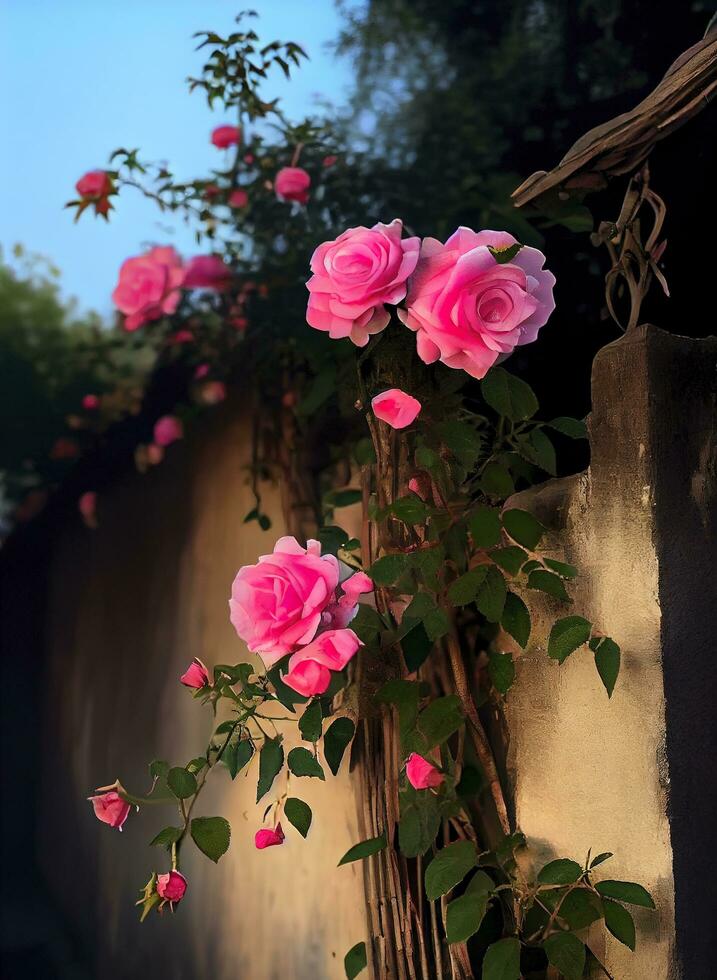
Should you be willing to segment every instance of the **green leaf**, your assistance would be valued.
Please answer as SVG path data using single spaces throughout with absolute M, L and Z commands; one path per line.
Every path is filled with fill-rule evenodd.
M 489 251 L 498 264 L 503 264 L 510 263 L 522 248 L 521 243 L 517 243 L 498 249 L 488 246 Z
M 373 563 L 368 573 L 371 578 L 376 584 L 381 586 L 390 585 L 397 581 L 409 566 L 409 559 L 407 555 L 403 554 L 389 554 L 383 556 Z
M 259 763 L 259 778 L 257 788 L 257 803 L 268 792 L 276 776 L 282 768 L 284 761 L 284 751 L 280 742 L 275 739 L 267 739 L 264 743 L 260 752 Z
M 450 602 L 456 606 L 461 606 L 469 604 L 475 600 L 479 587 L 483 582 L 487 574 L 488 568 L 487 564 L 469 571 L 462 575 L 453 582 L 448 589 L 447 596 Z
M 399 849 L 405 857 L 416 857 L 425 853 L 430 848 L 438 833 L 441 823 L 441 815 L 437 797 L 433 794 L 412 790 L 401 793 L 401 811 L 399 825 Z
M 368 437 L 357 440 L 353 450 L 355 460 L 361 466 L 370 465 L 376 462 L 376 457 L 372 439 Z
M 446 937 L 449 944 L 466 941 L 479 930 L 485 914 L 488 901 L 488 895 L 466 893 L 448 904 L 446 910 Z
M 487 404 L 499 414 L 515 422 L 524 420 L 533 416 L 538 409 L 538 401 L 530 386 L 502 368 L 496 366 L 491 369 L 481 383 L 482 394 Z
M 352 846 L 341 859 L 338 864 L 339 867 L 348 863 L 363 859 L 378 853 L 386 848 L 387 844 L 385 834 L 381 834 L 380 836 L 365 840 Z
M 558 859 L 548 863 L 542 868 L 537 877 L 537 881 L 541 884 L 569 884 L 578 881 L 582 874 L 582 867 L 576 862 L 569 859 Z
M 317 759 L 313 756 L 309 750 L 303 747 L 298 747 L 293 749 L 289 752 L 287 761 L 290 771 L 297 776 L 303 776 L 314 777 L 324 780 L 325 778 L 323 770 Z
M 253 756 L 254 750 L 253 743 L 248 739 L 244 739 L 238 742 L 230 743 L 224 751 L 222 756 L 222 760 L 229 770 L 232 780 L 246 766 Z
M 177 842 L 183 833 L 183 828 L 179 827 L 167 826 L 154 837 L 149 846 L 162 846 L 169 849 L 171 845 Z
M 322 716 L 321 705 L 318 700 L 313 700 L 305 709 L 303 714 L 299 720 L 298 725 L 303 740 L 315 743 L 321 738 L 322 730 Z
M 354 736 L 355 730 L 355 723 L 349 717 L 338 717 L 331 723 L 324 736 L 324 755 L 327 763 L 333 775 L 337 775 L 344 753 Z
M 312 821 L 312 812 L 310 807 L 303 801 L 297 798 L 290 797 L 285 800 L 284 810 L 285 816 L 303 837 L 306 838 Z
M 328 400 L 336 388 L 336 370 L 333 365 L 324 369 L 314 378 L 307 391 L 296 407 L 295 411 L 298 416 L 310 416 Z
M 620 669 L 621 657 L 620 647 L 610 637 L 596 637 L 591 639 L 589 644 L 594 653 L 596 668 L 609 697 L 612 695 Z
M 433 700 L 421 713 L 418 719 L 418 726 L 425 739 L 427 749 L 431 749 L 447 740 L 464 722 L 460 699 L 457 695 L 448 695 Z
M 604 918 L 607 929 L 615 938 L 634 952 L 636 943 L 636 935 L 634 921 L 630 912 L 621 905 L 604 897 L 602 901 Z
M 590 864 L 590 869 L 592 869 L 603 863 L 613 856 L 613 852 L 602 852 L 593 859 Z
M 509 509 L 502 512 L 502 522 L 505 529 L 514 541 L 531 551 L 535 550 L 545 531 L 544 526 L 529 512 L 519 509 Z
M 185 799 L 194 795 L 197 790 L 197 784 L 194 775 L 183 768 L 179 767 L 175 767 L 170 769 L 167 775 L 167 784 L 174 795 L 179 799 Z
M 554 446 L 549 438 L 541 428 L 534 428 L 527 438 L 521 438 L 518 443 L 520 454 L 527 460 L 553 476 L 557 474 L 557 464 Z
M 543 945 L 549 961 L 563 976 L 567 980 L 580 980 L 584 971 L 586 959 L 585 945 L 573 933 L 565 932 L 555 934 L 547 938 Z
M 231 833 L 230 825 L 224 817 L 199 817 L 191 820 L 190 831 L 192 838 L 199 849 L 216 864 L 219 859 L 228 849 L 230 843 Z
M 365 942 L 359 942 L 349 950 L 344 959 L 344 967 L 347 980 L 353 980 L 367 965 L 367 955 Z
M 515 677 L 515 665 L 511 654 L 491 651 L 489 655 L 488 671 L 492 684 L 501 694 L 505 695 L 513 684 Z
M 577 577 L 578 571 L 576 567 L 570 564 L 562 562 L 549 558 L 544 558 L 543 561 L 546 567 L 560 576 L 565 579 L 573 579 Z
M 510 496 L 515 490 L 515 486 L 509 471 L 502 464 L 495 462 L 490 462 L 484 468 L 481 479 L 481 487 L 485 494 L 489 496 L 504 499 Z
M 415 456 L 415 463 L 417 467 L 424 469 L 430 470 L 437 466 L 440 462 L 440 455 L 432 449 L 424 445 L 420 445 L 416 447 Z
M 485 506 L 479 506 L 471 512 L 468 518 L 468 525 L 476 548 L 490 548 L 498 545 L 501 539 L 501 523 L 498 509 Z
M 505 578 L 499 570 L 492 566 L 488 566 L 485 578 L 479 586 L 475 601 L 477 607 L 489 622 L 500 622 L 503 613 L 507 592 L 507 588 Z
M 367 604 L 361 603 L 358 607 L 358 611 L 350 624 L 351 628 L 359 637 L 364 644 L 369 644 L 375 641 L 378 637 L 386 628 L 384 623 L 377 611 Z
M 571 602 L 570 598 L 565 589 L 562 579 L 554 573 L 539 569 L 530 572 L 527 583 L 528 588 L 538 590 L 564 601 Z
M 582 617 L 577 615 L 566 617 L 556 621 L 553 626 L 549 635 L 547 652 L 549 657 L 563 663 L 569 655 L 589 640 L 592 627 L 591 623 Z
M 528 554 L 521 548 L 517 546 L 507 546 L 494 549 L 489 552 L 490 559 L 512 576 L 516 576 L 524 563 L 528 558 Z
M 495 882 L 485 871 L 478 869 L 471 878 L 466 888 L 466 894 L 491 894 L 495 889 Z
M 400 735 L 402 741 L 415 726 L 418 718 L 419 692 L 419 684 L 413 681 L 395 679 L 387 682 L 374 696 L 378 702 L 395 705 L 398 711 Z
M 590 891 L 584 888 L 575 888 L 567 893 L 560 905 L 559 915 L 568 925 L 571 930 L 579 930 L 588 926 L 593 922 L 602 917 L 602 911 L 599 904 L 600 900 Z
M 523 600 L 513 592 L 507 592 L 501 624 L 508 634 L 524 649 L 527 645 L 530 637 L 531 625 L 530 614 Z
M 324 503 L 331 508 L 340 508 L 350 506 L 360 502 L 362 498 L 362 491 L 357 488 L 347 488 L 339 490 L 331 491 L 324 496 Z
M 437 853 L 425 870 L 425 892 L 429 901 L 433 901 L 445 894 L 462 881 L 468 872 L 475 867 L 477 860 L 477 854 L 474 842 L 467 840 L 463 840 L 447 845 Z
M 439 423 L 436 427 L 436 432 L 441 440 L 464 465 L 471 466 L 481 450 L 483 441 L 481 435 L 470 425 L 464 422 L 454 421 Z
M 551 428 L 573 439 L 582 439 L 587 438 L 587 427 L 584 421 L 568 417 L 557 417 L 546 424 Z
M 606 880 L 596 884 L 596 889 L 602 896 L 653 910 L 655 906 L 649 893 L 644 887 L 636 883 L 614 880 Z
M 408 525 L 417 525 L 425 523 L 428 513 L 428 509 L 421 499 L 413 495 L 399 498 L 393 502 L 390 509 L 394 516 L 401 520 Z
M 322 554 L 332 554 L 336 556 L 339 549 L 345 545 L 349 540 L 349 535 L 341 527 L 333 525 L 330 525 L 319 528 L 317 536 L 322 546 Z
M 519 940 L 515 938 L 506 938 L 498 941 L 489 946 L 484 957 L 482 971 L 482 980 L 520 980 L 521 975 L 520 968 L 520 955 L 521 945 Z
M 411 557 L 412 563 L 420 575 L 425 585 L 430 589 L 436 589 L 438 586 L 438 576 L 443 567 L 445 560 L 445 553 L 443 547 L 439 545 L 431 548 L 424 548 L 412 553 Z
M 408 672 L 413 674 L 424 663 L 433 647 L 433 642 L 429 637 L 422 622 L 419 622 L 401 638 L 401 647 Z M 403 625 L 408 624 L 404 615 Z

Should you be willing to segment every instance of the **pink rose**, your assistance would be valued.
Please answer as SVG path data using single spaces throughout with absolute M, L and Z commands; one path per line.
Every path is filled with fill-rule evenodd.
M 154 247 L 146 255 L 129 258 L 121 265 L 118 283 L 111 296 L 118 309 L 126 315 L 125 329 L 131 331 L 166 314 L 175 312 L 181 297 L 180 289 L 184 279 L 184 270 L 181 259 L 173 247 Z
M 98 396 L 94 394 L 87 394 L 82 399 L 82 406 L 85 411 L 94 411 L 98 409 L 100 405 L 100 400 Z
M 183 426 L 181 420 L 174 416 L 170 415 L 166 415 L 157 420 L 154 427 L 154 441 L 157 446 L 164 448 L 183 437 Z
M 234 189 L 229 196 L 228 201 L 229 206 L 236 209 L 243 208 L 247 206 L 249 202 L 249 197 L 246 191 L 242 189 Z
M 88 798 L 92 805 L 97 819 L 121 831 L 130 811 L 130 804 L 123 799 L 114 788 L 106 792 L 100 792 L 96 795 Z
M 334 155 L 328 155 L 322 159 L 322 166 L 325 168 L 329 168 L 335 165 L 338 159 L 338 157 Z
M 245 641 L 250 651 L 260 654 L 269 668 L 285 655 L 293 652 L 298 645 L 307 644 L 314 638 L 321 622 L 322 614 L 334 599 L 339 577 L 339 563 L 333 555 L 321 556 L 321 544 L 311 539 L 303 549 L 293 536 L 278 539 L 271 555 L 261 556 L 257 564 L 241 567 L 232 584 L 230 603 L 230 619 L 239 637 Z
M 223 401 L 226 397 L 226 386 L 223 382 L 215 380 L 207 382 L 202 388 L 200 393 L 201 401 L 207 405 L 216 405 Z
M 93 200 L 105 197 L 113 191 L 113 186 L 112 181 L 108 173 L 103 170 L 94 170 L 88 172 L 81 177 L 76 184 L 76 189 L 79 195 L 83 198 Z
M 181 683 L 190 688 L 199 689 L 209 685 L 209 674 L 207 668 L 200 659 L 194 658 L 187 670 L 180 678 Z
M 258 849 L 264 849 L 268 847 L 283 844 L 285 837 L 280 823 L 278 823 L 275 829 L 264 828 L 256 832 L 255 837 L 255 847 Z
M 213 255 L 206 256 L 197 256 L 189 260 L 186 269 L 185 279 L 183 284 L 187 289 L 200 288 L 218 291 L 224 291 L 231 285 L 232 271 L 220 257 Z
M 96 510 L 97 502 L 97 493 L 94 491 L 87 491 L 82 494 L 78 500 L 78 510 L 86 526 L 92 528 L 97 528 Z
M 418 261 L 420 241 L 417 237 L 402 239 L 402 222 L 395 218 L 389 225 L 378 223 L 370 229 L 362 226 L 349 229 L 333 241 L 323 243 L 315 251 L 311 260 L 312 275 L 307 284 L 310 295 L 307 311 L 307 321 L 312 327 L 327 332 L 332 339 L 349 337 L 357 346 L 365 346 L 371 334 L 378 333 L 388 325 L 390 316 L 383 303 L 396 304 L 406 296 L 406 281 L 413 272 Z
M 393 388 L 376 395 L 372 400 L 371 404 L 374 415 L 379 419 L 395 429 L 403 429 L 412 423 L 418 415 L 421 409 L 421 402 L 399 389 Z
M 179 902 L 183 897 L 187 889 L 187 882 L 184 876 L 176 870 L 173 870 L 168 873 L 158 875 L 156 885 L 157 894 L 165 901 L 172 903 Z
M 284 167 L 276 175 L 274 185 L 275 191 L 278 197 L 287 201 L 294 201 L 304 205 L 308 202 L 311 179 L 309 175 L 302 167 Z
M 240 128 L 230 125 L 222 125 L 214 129 L 211 135 L 211 142 L 216 148 L 225 149 L 240 142 L 241 138 L 241 132 Z
M 359 595 L 373 591 L 373 582 L 364 572 L 356 572 L 344 581 L 341 585 L 343 595 L 336 602 L 332 603 L 322 615 L 322 624 L 326 629 L 342 630 L 346 628 L 355 616 L 358 610 Z
M 302 648 L 289 659 L 288 673 L 282 677 L 283 682 L 304 696 L 323 694 L 328 688 L 330 681 L 330 671 L 341 671 L 353 657 L 361 645 L 359 638 L 351 629 L 331 629 L 317 636 L 315 640 Z
M 438 787 L 445 779 L 435 766 L 416 753 L 412 753 L 409 757 L 406 766 L 406 774 L 409 782 L 414 789 L 419 790 Z
M 250 153 L 248 153 L 243 157 L 244 161 L 248 165 L 252 165 L 254 162 L 254 155 Z
M 204 378 L 209 374 L 210 370 L 210 366 L 208 363 L 204 363 L 197 366 L 194 372 L 194 380 L 200 380 Z
M 482 378 L 501 355 L 509 354 L 516 346 L 532 342 L 554 308 L 553 291 L 555 277 L 543 267 L 545 256 L 536 249 L 524 245 L 510 262 L 500 264 L 489 249 L 503 250 L 517 243 L 509 233 L 489 231 L 476 232 L 462 226 L 443 244 L 432 238 L 424 239 L 416 272 L 410 282 L 405 311 L 398 310 L 399 318 L 411 329 L 417 332 L 417 348 L 419 356 L 426 364 L 440 360 L 450 367 L 462 369 L 474 377 Z
M 190 330 L 184 329 L 176 332 L 168 338 L 168 344 L 171 346 L 176 346 L 194 342 L 195 339 L 193 334 Z

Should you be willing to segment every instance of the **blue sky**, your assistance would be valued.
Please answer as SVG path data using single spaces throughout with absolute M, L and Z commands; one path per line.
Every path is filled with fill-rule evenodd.
M 133 0 L 0 0 L 0 125 L 3 147 L 0 157 L 0 241 L 6 261 L 15 242 L 47 256 L 61 271 L 62 295 L 77 297 L 81 307 L 109 315 L 117 269 L 126 256 L 139 252 L 146 241 L 170 241 L 187 254 L 194 252 L 192 235 L 178 222 L 174 236 L 168 233 L 172 220 L 128 188 L 118 200 L 109 225 L 86 212 L 76 226 L 64 203 L 75 196 L 74 183 L 87 170 L 102 167 L 117 146 L 140 147 L 143 160 L 166 160 L 180 179 L 203 175 L 217 160 L 218 151 L 209 144 L 210 129 L 224 121 L 220 108 L 211 113 L 201 93 L 189 94 L 184 78 L 199 71 L 202 61 L 191 34 L 206 29 L 228 34 L 237 11 L 252 6 L 260 15 L 255 23 L 262 40 L 292 40 L 300 43 L 311 57 L 287 84 L 280 75 L 267 83 L 267 97 L 280 96 L 289 118 L 300 118 L 315 109 L 314 97 L 322 94 L 339 103 L 350 84 L 350 66 L 327 53 L 326 42 L 335 38 L 342 22 L 331 0 Z

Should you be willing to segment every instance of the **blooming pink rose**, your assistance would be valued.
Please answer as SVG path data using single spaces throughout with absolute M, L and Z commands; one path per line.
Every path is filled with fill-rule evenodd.
M 308 202 L 311 179 L 309 175 L 302 167 L 284 167 L 276 175 L 274 185 L 275 191 L 278 197 L 287 201 L 294 201 L 304 205 Z
M 173 903 L 179 902 L 183 897 L 187 888 L 187 880 L 179 871 L 173 870 L 168 873 L 158 875 L 156 885 L 157 894 L 164 900 Z
M 209 685 L 209 674 L 207 668 L 200 659 L 194 658 L 188 669 L 180 678 L 181 683 L 188 687 L 199 689 Z
M 93 200 L 105 197 L 113 191 L 113 186 L 112 181 L 108 173 L 103 170 L 94 170 L 88 172 L 81 177 L 76 184 L 76 190 L 81 197 Z
M 216 148 L 225 149 L 240 142 L 241 138 L 241 128 L 230 125 L 222 125 L 214 129 L 211 135 L 211 142 Z
M 246 207 L 249 202 L 249 198 L 248 193 L 243 189 L 239 188 L 234 190 L 233 190 L 229 196 L 228 201 L 229 206 L 237 209 Z
M 232 271 L 220 257 L 213 255 L 197 256 L 189 260 L 183 285 L 188 289 L 199 288 L 220 291 L 226 290 L 231 285 Z
M 154 441 L 157 446 L 164 448 L 183 437 L 183 426 L 181 420 L 174 416 L 170 415 L 166 415 L 157 420 L 154 427 Z
M 97 795 L 88 798 L 92 804 L 96 817 L 101 821 L 121 831 L 130 811 L 130 804 L 123 799 L 114 788 L 106 792 L 101 792 Z
M 534 341 L 554 308 L 553 291 L 555 277 L 542 267 L 546 257 L 538 250 L 524 245 L 510 262 L 500 264 L 489 249 L 503 250 L 517 243 L 509 233 L 489 231 L 476 232 L 462 226 L 443 244 L 432 238 L 423 239 L 419 263 L 409 286 L 406 311 L 398 311 L 399 317 L 411 329 L 417 332 L 418 355 L 426 364 L 439 360 L 450 367 L 462 369 L 474 377 L 482 378 L 501 355 L 509 354 L 516 346 Z
M 359 595 L 373 591 L 373 582 L 364 572 L 357 572 L 340 584 L 344 594 L 334 603 L 330 605 L 322 615 L 322 625 L 328 629 L 341 630 L 345 629 L 353 619 L 358 611 Z
M 402 221 L 395 219 L 389 224 L 378 223 L 370 229 L 362 226 L 349 229 L 336 239 L 322 244 L 314 252 L 311 261 L 312 276 L 307 284 L 310 295 L 307 311 L 307 321 L 312 327 L 327 332 L 332 339 L 348 337 L 358 346 L 365 346 L 371 334 L 378 333 L 388 325 L 390 316 L 383 303 L 399 303 L 406 295 L 406 281 L 414 270 L 418 261 L 420 241 L 417 237 L 402 239 Z
M 255 837 L 255 847 L 258 849 L 264 849 L 271 846 L 283 844 L 285 837 L 280 823 L 278 823 L 275 829 L 264 828 L 256 832 Z
M 421 402 L 399 389 L 393 388 L 376 395 L 371 402 L 373 412 L 376 417 L 395 429 L 403 429 L 412 423 L 418 415 L 421 409 Z
M 78 510 L 84 521 L 87 527 L 93 528 L 97 527 L 96 511 L 97 499 L 97 493 L 94 491 L 87 491 L 78 498 Z
M 288 673 L 282 677 L 283 682 L 304 696 L 311 696 L 325 693 L 330 683 L 330 670 L 341 671 L 353 657 L 362 644 L 358 637 L 351 629 L 329 629 L 319 635 L 311 643 L 303 647 L 290 658 L 288 666 Z
M 409 782 L 414 789 L 421 790 L 438 787 L 445 779 L 435 766 L 416 753 L 412 753 L 409 757 L 406 766 L 406 774 Z
M 185 278 L 181 258 L 172 246 L 152 248 L 146 255 L 129 258 L 121 265 L 118 283 L 111 296 L 118 309 L 126 315 L 125 330 L 132 331 L 146 323 L 159 318 L 163 315 L 175 312 L 181 297 L 180 288 Z
M 94 411 L 98 409 L 100 405 L 100 400 L 98 396 L 94 394 L 87 394 L 82 399 L 82 407 L 87 411 Z
M 203 385 L 201 391 L 200 396 L 203 403 L 207 405 L 216 405 L 223 401 L 226 397 L 226 385 L 220 381 L 210 381 Z
M 303 549 L 293 536 L 285 536 L 277 541 L 272 554 L 261 556 L 257 564 L 241 567 L 232 584 L 230 603 L 230 620 L 240 638 L 246 642 L 249 650 L 260 654 L 268 668 L 300 645 L 309 643 L 315 636 L 321 622 L 322 614 L 334 599 L 339 577 L 339 563 L 333 555 L 321 556 L 321 542 L 309 540 Z

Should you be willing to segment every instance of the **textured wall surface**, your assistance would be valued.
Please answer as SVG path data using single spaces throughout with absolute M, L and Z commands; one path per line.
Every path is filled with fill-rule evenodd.
M 622 648 L 622 668 L 612 699 L 608 701 L 587 647 L 575 653 L 561 666 L 545 657 L 548 620 L 566 613 L 549 598 L 534 599 L 532 606 L 538 626 L 519 665 L 517 684 L 508 700 L 509 766 L 515 786 L 517 823 L 539 847 L 538 860 L 565 855 L 582 862 L 588 849 L 616 853 L 599 876 L 640 881 L 654 894 L 658 913 L 635 909 L 639 945 L 634 955 L 594 927 L 591 944 L 615 976 L 632 980 L 708 977 L 713 966 L 705 889 L 713 878 L 714 856 L 704 842 L 716 820 L 714 766 L 716 757 L 714 707 L 717 690 L 713 651 L 715 620 L 715 510 L 717 503 L 714 444 L 717 341 L 690 341 L 647 327 L 600 351 L 593 367 L 593 410 L 590 418 L 591 466 L 585 475 L 548 483 L 518 496 L 515 502 L 539 516 L 551 531 L 547 543 L 554 557 L 576 564 L 580 571 L 573 609 L 616 640 Z
M 182 867 L 190 881 L 187 898 L 175 915 L 153 916 L 140 927 L 132 902 L 154 867 L 161 868 L 165 852 L 145 846 L 158 829 L 177 820 L 171 808 L 152 807 L 130 816 L 121 834 L 97 823 L 85 798 L 96 787 L 120 778 L 127 788 L 143 794 L 148 788 L 146 763 L 156 757 L 182 763 L 203 752 L 211 727 L 211 710 L 196 703 L 177 679 L 195 655 L 210 665 L 249 659 L 229 623 L 227 601 L 232 578 L 239 566 L 270 550 L 282 530 L 278 494 L 268 489 L 263 507 L 276 519 L 269 533 L 241 522 L 254 503 L 243 468 L 249 459 L 248 426 L 230 407 L 211 428 L 170 449 L 162 466 L 145 477 L 134 477 L 99 499 L 99 529 L 91 533 L 75 521 L 63 531 L 53 559 L 47 632 L 49 652 L 42 815 L 39 829 L 42 865 L 75 928 L 98 951 L 96 977 L 105 980 L 141 977 L 161 966 L 161 974 L 186 980 L 267 979 L 330 980 L 343 976 L 343 954 L 366 935 L 360 865 L 335 868 L 339 858 L 358 837 L 346 759 L 336 780 L 329 772 L 326 783 L 292 777 L 292 793 L 306 800 L 314 811 L 314 824 L 306 842 L 289 826 L 285 846 L 257 852 L 252 842 L 266 803 L 255 805 L 257 760 L 232 783 L 223 768 L 210 776 L 197 808 L 199 813 L 227 815 L 233 830 L 231 848 L 215 867 L 188 842 Z M 286 774 L 274 784 L 283 793 Z

